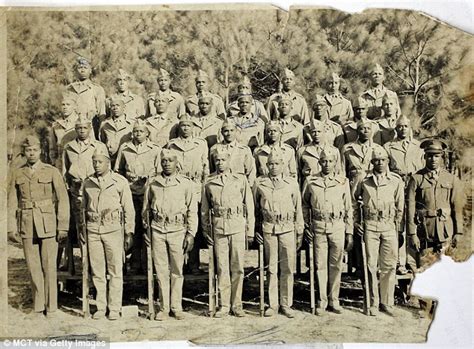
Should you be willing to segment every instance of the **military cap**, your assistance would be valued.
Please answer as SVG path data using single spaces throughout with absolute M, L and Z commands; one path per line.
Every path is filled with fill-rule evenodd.
M 164 77 L 165 77 L 169 78 L 170 76 L 169 72 L 162 68 L 161 67 L 158 71 L 157 78 Z
M 387 152 L 383 147 L 379 146 L 380 147 L 375 147 L 372 152 L 372 160 L 379 159 L 388 159 L 388 157 L 389 157 Z
M 292 100 L 289 95 L 284 94 L 280 94 L 282 95 L 279 95 L 278 99 L 278 103 L 285 101 L 292 102 Z
M 209 75 L 204 71 L 202 70 L 198 70 L 198 72 L 195 78 L 196 81 L 198 78 L 202 78 L 209 79 Z
M 123 106 L 125 105 L 125 102 L 118 96 L 112 96 L 114 97 L 110 97 L 109 100 L 110 104 L 118 103 Z
M 404 115 L 401 115 L 397 120 L 396 124 L 397 126 L 400 125 L 405 125 L 410 126 L 411 122 L 410 124 L 410 119 Z
M 81 56 L 77 58 L 75 63 L 74 66 L 77 67 L 82 66 L 86 66 L 90 67 L 91 65 L 89 61 L 85 58 Z
M 275 120 L 270 120 L 270 121 L 266 123 L 265 128 L 266 132 L 267 131 L 271 129 L 277 129 L 281 134 L 282 130 L 281 126 L 279 122 Z
M 214 159 L 221 158 L 228 159 L 230 156 L 231 155 L 229 151 L 223 148 L 219 147 L 216 147 L 212 152 L 212 154 L 211 154 Z
M 379 72 L 383 74 L 384 72 L 383 68 L 377 63 L 378 64 L 375 64 L 372 68 L 371 72 Z
M 108 150 L 101 147 L 97 147 L 94 152 L 93 155 L 93 159 L 99 157 L 104 157 L 110 160 L 110 156 Z
M 373 121 L 369 120 L 371 119 L 365 118 L 361 118 L 361 119 L 357 121 L 357 129 L 358 129 L 363 126 L 363 125 L 368 124 L 372 127 L 373 127 Z
M 397 103 L 398 99 L 396 94 L 388 94 L 386 93 L 382 98 L 382 103 L 386 103 L 385 102 L 390 100 L 392 101 L 396 101 Z
M 143 128 L 144 129 L 148 130 L 148 128 L 145 120 L 140 118 L 137 118 L 134 123 L 133 125 L 133 129 Z
M 241 86 L 250 86 L 250 87 L 252 86 L 251 81 L 247 76 L 243 76 L 241 80 L 240 81 L 238 86 L 240 87 Z
M 353 105 L 353 108 L 357 108 L 362 109 L 369 108 L 369 104 L 366 99 L 362 98 L 357 98 L 352 105 Z
M 118 69 L 117 73 L 116 74 L 116 78 L 120 78 L 129 79 L 130 77 L 130 76 L 126 71 L 122 69 Z
M 313 106 L 318 105 L 323 105 L 327 106 L 328 105 L 326 99 L 321 95 L 316 95 L 314 99 Z
M 426 153 L 444 153 L 445 149 L 447 149 L 447 145 L 445 142 L 438 139 L 428 139 L 421 142 L 420 147 L 425 150 L 423 151 Z
M 85 115 L 81 115 L 76 119 L 75 126 L 84 125 L 91 125 L 91 120 L 84 116 Z
M 326 76 L 325 82 L 326 81 L 340 81 L 340 78 L 338 74 L 334 72 L 331 73 Z
M 160 155 L 161 159 L 166 158 L 173 158 L 177 160 L 178 158 L 178 156 L 175 150 L 163 148 L 161 151 Z
M 170 100 L 168 96 L 162 95 L 155 95 L 153 99 L 153 101 L 161 101 L 170 102 Z
M 268 162 L 277 160 L 281 162 L 284 162 L 285 157 L 282 151 L 278 150 L 272 150 L 268 157 Z
M 314 118 L 310 120 L 310 129 L 311 131 L 316 130 L 324 130 L 324 123 Z
M 294 78 L 295 76 L 295 75 L 290 69 L 286 68 L 285 68 L 282 75 L 282 78 L 290 77 Z
M 235 122 L 234 121 L 234 120 L 227 118 L 226 119 L 223 123 L 221 127 L 221 130 L 228 126 L 233 126 L 231 127 L 235 128 L 237 127 Z
M 198 98 L 198 102 L 206 100 L 209 100 L 212 104 L 213 98 L 212 100 L 212 96 L 208 95 L 203 95 Z
M 40 142 L 39 138 L 35 135 L 29 135 L 27 136 L 26 136 L 21 145 L 24 148 L 32 146 L 40 146 Z
M 190 115 L 186 113 L 187 114 L 182 115 L 179 120 L 179 125 L 186 124 L 188 124 L 193 125 L 193 121 Z
M 63 93 L 62 99 L 63 103 L 65 101 L 69 101 L 76 105 L 77 104 L 77 100 L 75 96 L 71 93 L 65 93 L 64 95 Z
M 338 152 L 337 148 L 331 147 L 325 147 L 320 154 L 320 160 L 327 159 L 333 159 L 337 160 L 338 158 Z
M 253 100 L 252 95 L 248 94 L 243 94 L 239 95 L 239 96 L 237 100 L 238 101 L 245 99 L 247 99 L 251 101 Z

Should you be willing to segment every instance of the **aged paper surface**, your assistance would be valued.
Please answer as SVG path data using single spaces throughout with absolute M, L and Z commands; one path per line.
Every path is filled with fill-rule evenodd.
M 397 10 L 372 10 L 352 15 L 333 10 L 294 7 L 289 13 L 270 7 L 252 6 L 230 8 L 226 6 L 209 8 L 169 7 L 113 9 L 12 9 L 4 13 L 7 36 L 6 64 L 1 64 L 8 72 L 6 115 L 7 131 L 5 149 L 11 169 L 23 161 L 18 156 L 21 142 L 27 134 L 36 133 L 42 142 L 44 160 L 49 161 L 51 124 L 61 115 L 61 98 L 67 85 L 74 81 L 73 64 L 80 55 L 90 61 L 93 69 L 92 80 L 103 87 L 107 96 L 113 95 L 117 69 L 123 69 L 132 75 L 130 90 L 146 99 L 149 94 L 157 90 L 156 76 L 160 67 L 171 73 L 171 87 L 185 98 L 195 93 L 194 78 L 199 68 L 209 74 L 211 91 L 220 95 L 226 106 L 238 97 L 237 85 L 244 74 L 251 78 L 254 99 L 264 102 L 278 89 L 282 71 L 287 68 L 295 72 L 295 90 L 304 97 L 310 110 L 317 95 L 326 94 L 325 78 L 332 72 L 340 74 L 342 95 L 353 102 L 369 87 L 369 70 L 378 62 L 385 71 L 385 86 L 398 94 L 401 112 L 411 120 L 416 138 L 439 136 L 449 144 L 447 167 L 461 180 L 467 201 L 463 208 L 464 234 L 456 249 L 448 247 L 446 253 L 459 261 L 465 260 L 472 251 L 471 233 L 472 199 L 471 191 L 472 137 L 472 36 L 418 13 Z M 308 276 L 296 276 L 294 299 L 296 318 L 289 320 L 281 314 L 270 319 L 258 317 L 257 251 L 247 251 L 243 297 L 247 318 L 214 319 L 207 317 L 208 285 L 206 277 L 185 279 L 183 305 L 190 317 L 183 321 L 154 322 L 146 319 L 146 292 L 144 280 L 129 281 L 124 285 L 123 311 L 138 306 L 139 317 L 123 317 L 118 321 L 83 319 L 81 315 L 80 278 L 62 279 L 59 296 L 60 318 L 41 322 L 29 317 L 32 303 L 28 273 L 21 244 L 8 245 L 8 296 L 6 337 L 44 338 L 74 334 L 86 338 L 116 341 L 165 340 L 188 340 L 200 344 L 290 343 L 323 342 L 423 342 L 432 318 L 420 312 L 418 299 L 407 299 L 406 289 L 410 279 L 399 278 L 396 290 L 396 318 L 383 314 L 371 318 L 362 313 L 362 283 L 344 273 L 340 299 L 345 313 L 315 317 L 310 313 Z M 438 254 L 424 253 L 417 262 L 424 268 L 436 260 Z M 208 258 L 206 249 L 201 251 L 201 259 L 205 270 Z M 303 273 L 307 270 L 303 259 Z

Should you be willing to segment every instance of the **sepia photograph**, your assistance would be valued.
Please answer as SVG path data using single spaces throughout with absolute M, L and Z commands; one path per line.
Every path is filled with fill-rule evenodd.
M 5 197 L 2 288 L 3 338 L 111 342 L 187 341 L 196 345 L 262 345 L 327 343 L 424 343 L 439 305 L 437 300 L 410 294 L 415 275 L 424 271 L 446 254 L 459 263 L 467 260 L 472 254 L 472 179 L 474 148 L 473 35 L 419 11 L 396 9 L 369 9 L 355 14 L 322 7 L 292 7 L 289 12 L 269 4 L 104 7 L 11 7 L 2 11 L 2 81 L 5 91 L 5 180 L 2 186 Z

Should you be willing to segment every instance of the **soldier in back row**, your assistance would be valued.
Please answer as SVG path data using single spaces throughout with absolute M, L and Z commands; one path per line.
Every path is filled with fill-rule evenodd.
M 221 141 L 222 136 L 221 133 L 221 129 L 223 122 L 223 120 L 214 115 L 211 111 L 212 111 L 213 99 L 209 96 L 203 96 L 199 98 L 198 104 L 199 108 L 199 113 L 194 115 L 192 119 L 194 125 L 194 129 L 193 133 L 195 137 L 199 137 L 205 139 L 207 143 L 209 150 L 212 146 Z
M 159 87 L 158 92 L 150 93 L 147 98 L 147 115 L 148 117 L 156 114 L 155 101 L 158 97 L 165 97 L 169 102 L 169 115 L 172 120 L 177 121 L 180 117 L 186 113 L 186 109 L 184 99 L 179 93 L 174 91 L 170 89 L 171 82 L 171 78 L 169 72 L 162 68 L 159 68 L 156 79 Z
M 353 109 L 350 101 L 343 97 L 340 92 L 341 80 L 338 74 L 332 73 L 326 77 L 325 82 L 326 89 L 327 93 L 323 97 L 328 106 L 329 118 L 330 120 L 335 122 L 341 126 L 345 124 L 349 121 L 353 120 Z
M 204 70 L 199 70 L 195 78 L 195 82 L 197 93 L 189 96 L 185 99 L 186 110 L 190 115 L 194 115 L 199 112 L 198 103 L 199 98 L 203 96 L 210 96 L 213 100 L 212 106 L 213 106 L 212 112 L 218 117 L 222 119 L 226 118 L 226 114 L 223 101 L 221 97 L 216 94 L 211 93 L 208 89 L 209 89 L 210 80 L 208 75 Z
M 145 119 L 146 125 L 150 133 L 149 137 L 151 141 L 155 143 L 161 147 L 164 147 L 168 141 L 170 139 L 175 137 L 177 128 L 177 121 L 175 121 L 174 114 L 169 110 L 170 100 L 165 96 L 157 95 L 154 99 L 154 106 L 157 113 Z
M 115 93 L 110 96 L 107 100 L 107 114 L 110 118 L 111 114 L 111 102 L 118 99 L 122 100 L 124 105 L 124 111 L 125 117 L 129 123 L 133 124 L 133 123 L 137 118 L 145 116 L 145 104 L 144 99 L 140 96 L 134 93 L 129 89 L 129 85 L 131 78 L 130 74 L 123 69 L 119 69 L 115 75 Z
M 267 112 L 263 103 L 259 101 L 252 97 L 251 106 L 250 110 L 252 114 L 259 118 L 266 123 L 270 120 L 268 116 Z M 248 95 L 252 96 L 252 85 L 250 79 L 246 76 L 244 76 L 239 83 L 237 88 L 238 96 L 244 95 Z M 227 110 L 227 115 L 232 116 L 239 113 L 240 109 L 238 105 L 238 99 L 228 105 Z
M 281 95 L 276 102 L 278 107 L 278 116 L 277 120 L 280 122 L 280 126 L 282 130 L 282 142 L 292 146 L 295 152 L 302 146 L 304 142 L 303 135 L 303 125 L 292 116 L 292 110 L 294 101 L 286 95 Z

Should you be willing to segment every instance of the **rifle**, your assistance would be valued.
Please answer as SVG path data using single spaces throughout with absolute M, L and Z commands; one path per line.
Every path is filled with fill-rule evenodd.
M 146 218 L 147 226 L 146 233 L 150 242 L 150 246 L 146 246 L 147 262 L 147 278 L 148 300 L 148 313 L 149 319 L 152 319 L 154 315 L 154 274 L 153 270 L 152 249 L 151 245 L 152 241 L 150 222 L 149 211 L 148 209 L 146 212 Z
M 363 235 L 361 238 L 362 262 L 363 261 L 364 284 L 364 314 L 367 315 L 371 315 L 369 314 L 370 302 L 370 293 L 369 288 L 368 271 L 366 251 L 366 247 L 364 237 Z M 361 223 L 363 223 L 363 207 L 361 202 L 359 202 L 359 211 Z M 364 233 L 365 231 L 365 225 L 364 227 Z
M 87 235 L 87 231 L 86 224 L 87 226 L 85 211 L 81 209 L 82 221 L 82 225 L 81 229 L 83 230 L 83 234 L 85 238 L 85 242 L 82 246 L 82 268 L 83 266 L 82 273 L 82 307 L 84 319 L 85 318 L 89 317 L 90 313 L 89 300 L 88 298 L 89 294 L 89 259 L 88 254 Z
M 258 248 L 258 252 L 259 274 L 259 284 L 260 300 L 259 304 L 260 312 L 260 316 L 263 317 L 264 315 L 265 298 L 264 297 L 264 248 L 263 244 L 259 244 Z
M 315 290 L 314 269 L 314 251 L 313 247 L 314 239 L 314 235 L 313 238 L 309 243 L 309 262 L 310 284 L 310 296 L 311 314 L 315 315 Z M 312 219 L 311 210 L 310 208 L 309 215 L 309 219 L 310 223 L 309 225 L 309 229 L 312 229 Z
M 217 288 L 216 281 L 217 281 L 214 268 L 215 268 L 214 257 L 214 250 L 213 245 L 208 245 L 209 262 L 208 273 L 209 300 L 209 316 L 213 318 L 216 311 L 216 305 L 218 300 L 217 297 L 216 286 Z M 209 216 L 210 232 L 209 233 L 213 235 L 212 218 L 212 210 L 209 210 Z

